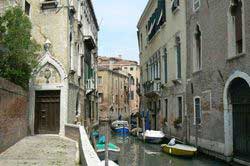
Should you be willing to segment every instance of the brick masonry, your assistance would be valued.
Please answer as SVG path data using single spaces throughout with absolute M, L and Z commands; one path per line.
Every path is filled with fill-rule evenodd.
M 198 146 L 218 153 L 224 155 L 225 142 L 224 129 L 226 127 L 224 119 L 223 96 L 225 84 L 230 77 L 236 71 L 240 71 L 250 75 L 250 58 L 249 54 L 250 42 L 250 31 L 249 27 L 250 23 L 250 1 L 246 0 L 244 2 L 244 17 L 245 29 L 246 51 L 244 55 L 234 59 L 229 59 L 228 42 L 230 41 L 228 31 L 228 12 L 231 1 L 211 0 L 206 1 L 201 1 L 201 6 L 197 12 L 193 12 L 193 1 L 189 1 L 187 4 L 187 32 L 188 36 L 187 38 L 188 48 L 187 71 L 187 77 L 189 81 L 186 88 L 187 90 L 187 108 L 189 119 L 189 128 L 190 142 L 193 143 L 196 134 L 198 138 Z M 200 27 L 202 35 L 202 70 L 198 72 L 193 72 L 193 43 L 195 28 L 197 22 Z M 202 113 L 202 122 L 198 127 L 197 134 L 194 123 L 194 99 L 195 95 L 201 97 Z M 193 89 L 191 85 L 191 84 L 193 84 Z
M 0 78 L 0 153 L 2 152 L 12 145 L 26 136 L 27 136 L 28 132 L 28 112 L 27 105 L 28 101 L 27 96 L 27 92 L 25 91 L 20 87 L 2 78 Z

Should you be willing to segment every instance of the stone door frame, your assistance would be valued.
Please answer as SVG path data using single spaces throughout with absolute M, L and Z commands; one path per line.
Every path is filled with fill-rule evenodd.
M 250 76 L 246 73 L 239 71 L 235 71 L 228 79 L 225 85 L 224 90 L 223 98 L 224 110 L 224 137 L 225 141 L 224 154 L 227 158 L 227 160 L 231 160 L 233 157 L 233 112 L 232 105 L 230 101 L 229 92 L 230 85 L 233 80 L 237 78 L 240 78 L 246 81 L 250 88 Z
M 29 84 L 29 126 L 31 134 L 32 135 L 34 135 L 35 119 L 35 92 L 38 91 L 47 90 L 45 91 L 52 90 L 58 90 L 61 92 L 60 95 L 60 120 L 59 135 L 65 135 L 65 128 L 64 126 L 67 122 L 67 118 L 68 98 L 68 81 L 67 76 L 64 69 L 63 68 L 62 64 L 51 56 L 51 55 L 48 50 L 41 59 L 38 68 L 34 69 L 33 74 L 32 72 L 32 77 Z M 34 83 L 34 79 L 39 70 L 43 68 L 48 63 L 52 65 L 56 68 L 60 75 L 61 81 L 61 83 L 51 84 L 47 84 L 37 85 Z

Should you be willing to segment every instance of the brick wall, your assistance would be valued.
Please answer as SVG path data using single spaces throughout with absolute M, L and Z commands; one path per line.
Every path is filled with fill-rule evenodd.
M 20 87 L 2 78 L 0 78 L 0 153 L 2 152 L 12 145 L 24 137 L 27 136 L 28 132 L 28 115 L 27 102 L 28 104 L 27 96 L 27 92 L 25 91 Z

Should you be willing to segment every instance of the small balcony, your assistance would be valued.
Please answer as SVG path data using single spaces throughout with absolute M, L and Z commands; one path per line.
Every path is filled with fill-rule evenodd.
M 88 94 L 95 90 L 95 84 L 94 79 L 88 79 L 86 82 L 86 94 Z
M 143 84 L 144 90 L 144 92 L 145 96 L 150 97 L 156 97 L 158 96 L 159 98 L 160 94 L 160 91 L 161 87 L 160 89 L 161 83 L 159 82 L 152 81 L 148 81 Z

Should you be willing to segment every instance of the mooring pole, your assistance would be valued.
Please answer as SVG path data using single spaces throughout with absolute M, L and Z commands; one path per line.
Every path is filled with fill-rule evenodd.
M 105 166 L 108 166 L 109 165 L 108 161 L 109 161 L 108 149 L 109 139 L 109 124 L 110 123 L 106 122 L 106 133 L 105 148 Z

